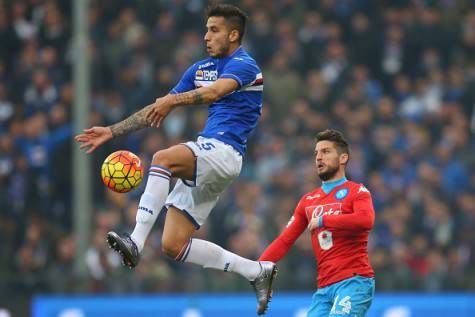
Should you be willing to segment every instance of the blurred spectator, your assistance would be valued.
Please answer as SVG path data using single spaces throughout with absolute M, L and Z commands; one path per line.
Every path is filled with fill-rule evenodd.
M 74 237 L 70 236 L 65 236 L 58 239 L 54 252 L 54 260 L 48 267 L 47 276 L 50 283 L 50 291 L 54 293 L 67 293 L 74 292 L 76 286 L 79 282 L 79 280 L 73 272 L 74 267 L 75 245 Z
M 295 69 L 290 68 L 289 66 L 287 57 L 282 53 L 276 53 L 272 59 L 271 68 L 265 71 L 265 83 L 266 87 L 265 94 L 265 100 L 273 105 L 271 113 L 274 118 L 281 121 L 289 111 L 289 107 L 293 99 L 300 97 L 302 93 L 302 83 Z

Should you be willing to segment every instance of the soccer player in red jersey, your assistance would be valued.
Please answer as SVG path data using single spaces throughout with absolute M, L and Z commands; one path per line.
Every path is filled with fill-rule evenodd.
M 355 183 L 346 179 L 345 174 L 345 169 L 350 157 L 348 144 L 340 131 L 333 130 L 326 130 L 317 134 L 315 153 L 315 161 L 319 178 L 322 180 L 322 186 L 304 195 L 298 204 L 286 228 L 268 247 L 261 256 L 259 260 L 277 262 L 285 256 L 295 241 L 307 228 L 310 233 L 318 269 L 317 290 L 313 297 L 311 306 L 308 313 L 308 317 L 365 316 L 371 304 L 374 294 L 375 283 L 373 270 L 369 262 L 367 245 L 369 232 L 372 228 L 374 223 L 374 212 L 371 195 L 364 185 Z

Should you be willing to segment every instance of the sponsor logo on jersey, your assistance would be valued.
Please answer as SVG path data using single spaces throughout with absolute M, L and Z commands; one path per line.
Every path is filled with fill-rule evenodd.
M 198 80 L 203 80 L 203 71 L 201 70 L 197 70 L 195 74 L 195 79 Z
M 195 74 L 195 80 L 200 81 L 216 81 L 218 77 L 218 71 L 216 70 L 197 70 Z
M 311 200 L 316 198 L 320 198 L 320 194 L 318 194 L 311 196 L 307 196 L 306 198 L 307 200 Z
M 198 69 L 201 69 L 207 67 L 212 66 L 215 64 L 212 62 L 208 62 L 204 64 L 198 66 Z
M 345 199 L 344 198 L 347 196 L 348 192 L 348 188 L 343 188 L 339 190 L 335 193 L 335 198 L 339 200 Z
M 357 193 L 364 192 L 368 192 L 369 194 L 369 190 L 363 185 L 361 185 L 360 188 L 359 188 Z
M 313 206 L 309 206 L 305 207 L 306 214 L 308 219 L 314 218 L 326 215 L 337 215 L 341 214 L 341 203 L 332 203 L 328 204 Z

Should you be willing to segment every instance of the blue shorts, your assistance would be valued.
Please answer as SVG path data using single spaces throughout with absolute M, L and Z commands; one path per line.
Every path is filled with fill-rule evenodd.
M 307 317 L 339 317 L 343 316 L 360 317 L 364 317 L 371 305 L 374 296 L 375 284 L 374 278 L 356 276 L 316 290 L 318 291 L 313 294 L 312 303 L 308 313 Z

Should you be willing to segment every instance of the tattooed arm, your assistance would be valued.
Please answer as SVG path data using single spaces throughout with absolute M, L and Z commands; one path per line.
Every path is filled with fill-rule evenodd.
M 222 82 L 218 83 L 219 80 L 214 84 L 207 87 L 201 87 L 197 89 L 182 93 L 176 94 L 169 94 L 162 98 L 158 98 L 155 104 L 148 105 L 139 111 L 133 114 L 124 120 L 110 126 L 113 137 L 122 136 L 127 134 L 144 128 L 150 125 L 149 120 L 147 120 L 147 115 L 150 109 L 160 101 L 166 101 L 169 105 L 170 110 L 175 106 L 196 104 L 195 105 L 207 104 L 212 103 L 224 95 L 237 88 L 234 84 L 238 84 L 235 80 L 229 79 L 223 79 Z
M 234 79 L 224 78 L 218 80 L 210 86 L 200 88 L 183 93 L 173 94 L 169 94 L 156 100 L 155 103 L 147 106 L 122 121 L 107 127 L 94 127 L 84 130 L 82 134 L 76 135 L 75 140 L 81 144 L 80 149 L 85 149 L 87 154 L 91 153 L 100 145 L 115 137 L 122 136 L 149 126 L 154 126 L 158 127 L 163 120 L 176 106 L 197 104 L 209 104 L 234 91 L 239 88 L 239 84 Z
M 240 87 L 236 80 L 228 78 L 219 79 L 209 86 L 197 88 L 197 89 L 182 93 L 169 95 L 172 100 L 173 106 L 185 105 L 189 105 L 210 104 L 216 101 L 222 97 L 234 91 Z
M 91 153 L 100 145 L 115 137 L 122 136 L 149 126 L 159 126 L 163 120 L 176 106 L 197 104 L 209 104 L 234 91 L 239 88 L 238 82 L 233 79 L 228 78 L 218 79 L 218 80 L 211 85 L 206 87 L 201 87 L 187 92 L 175 94 L 169 94 L 163 97 L 156 99 L 155 103 L 147 106 L 122 121 L 107 127 L 94 127 L 84 130 L 83 133 L 76 136 L 75 140 L 81 143 L 80 148 L 86 150 L 87 155 Z
M 171 111 L 173 107 L 184 105 L 197 105 L 213 103 L 227 93 L 231 92 L 237 88 L 237 83 L 234 79 L 225 79 L 219 80 L 214 84 L 207 87 L 201 87 L 187 92 L 175 94 L 169 94 L 164 97 L 157 99 L 155 103 L 147 106 L 120 122 L 109 126 L 113 137 L 122 136 L 149 126 L 151 121 L 147 117 L 150 110 L 155 106 L 160 105 L 162 109 Z
M 151 120 L 153 112 L 151 109 L 155 109 L 158 114 L 162 117 L 166 117 L 171 110 L 176 106 L 189 105 L 196 105 L 209 104 L 214 102 L 223 96 L 237 89 L 239 84 L 233 79 L 225 78 L 218 80 L 210 86 L 198 88 L 187 92 L 175 94 L 169 94 L 163 97 L 157 99 L 155 103 L 146 107 L 130 116 L 124 120 L 110 126 L 113 137 L 121 136 L 149 126 L 153 120 Z
M 75 136 L 75 140 L 81 144 L 79 148 L 85 150 L 87 154 L 92 153 L 96 148 L 114 137 L 125 135 L 134 131 L 136 131 L 146 127 L 149 125 L 146 119 L 146 115 L 153 105 L 152 103 L 122 121 L 107 127 L 96 126 L 85 130 L 79 135 Z
M 228 78 L 223 78 L 218 80 L 209 86 L 198 88 L 187 92 L 175 94 L 170 94 L 156 100 L 154 104 L 151 108 L 146 117 L 146 121 L 150 122 L 152 126 L 158 127 L 165 117 L 177 106 L 209 104 L 213 103 L 226 95 L 231 93 L 239 88 L 239 84 L 236 80 Z
M 151 108 L 154 104 L 151 104 L 138 111 L 130 116 L 124 120 L 114 124 L 109 127 L 112 133 L 112 136 L 115 137 L 122 136 L 127 134 L 144 128 L 150 125 L 149 124 L 146 119 L 147 113 Z

